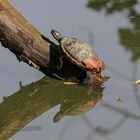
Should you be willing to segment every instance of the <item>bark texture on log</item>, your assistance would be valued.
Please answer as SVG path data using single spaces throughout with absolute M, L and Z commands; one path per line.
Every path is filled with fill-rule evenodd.
M 81 81 L 86 75 L 85 71 L 80 69 L 66 59 L 64 59 L 63 66 L 60 70 L 58 67 L 60 63 L 59 56 L 60 54 L 58 50 L 58 46 L 56 45 L 46 37 L 43 35 L 38 31 L 10 4 L 7 0 L 3 0 L 0 4 L 0 40 L 3 46 L 9 49 L 16 55 L 18 59 L 23 61 L 37 68 L 46 74 L 53 75 L 55 75 L 64 79 L 71 79 L 71 81 Z

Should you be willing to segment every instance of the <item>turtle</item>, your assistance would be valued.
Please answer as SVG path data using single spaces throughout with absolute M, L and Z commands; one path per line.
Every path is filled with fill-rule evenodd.
M 87 43 L 80 40 L 79 39 L 65 36 L 63 36 L 57 31 L 53 29 L 51 31 L 52 36 L 58 41 L 60 45 L 60 49 L 64 56 L 68 59 L 74 64 L 83 69 L 87 71 L 87 73 L 91 78 L 91 73 L 101 73 L 101 76 L 104 77 L 102 73 L 102 72 L 104 69 L 104 64 L 102 60 L 98 57 L 94 49 L 89 45 Z M 62 60 L 61 63 L 62 65 Z

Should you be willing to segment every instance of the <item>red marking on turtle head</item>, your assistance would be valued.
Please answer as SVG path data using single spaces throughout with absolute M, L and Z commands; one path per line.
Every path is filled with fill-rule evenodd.
M 91 72 L 94 68 L 97 72 L 100 72 L 104 69 L 103 66 L 104 68 L 103 63 L 102 61 L 95 58 L 86 58 L 83 62 L 86 68 L 91 70 Z

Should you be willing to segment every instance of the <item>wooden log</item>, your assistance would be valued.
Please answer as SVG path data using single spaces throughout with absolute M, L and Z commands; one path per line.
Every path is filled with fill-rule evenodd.
M 63 66 L 60 70 L 58 67 L 60 64 L 59 56 L 60 54 L 58 50 L 58 46 L 56 45 L 46 37 L 43 35 L 24 18 L 7 0 L 3 0 L 0 4 L 0 40 L 3 46 L 7 48 L 16 55 L 18 59 L 23 61 L 29 64 L 38 69 L 46 74 L 60 78 L 69 80 L 74 81 L 82 81 L 86 76 L 86 75 L 85 71 L 79 68 L 66 59 L 64 59 Z

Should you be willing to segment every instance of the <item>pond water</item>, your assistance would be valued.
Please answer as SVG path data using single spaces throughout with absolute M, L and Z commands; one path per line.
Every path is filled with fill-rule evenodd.
M 23 62 L 19 63 L 14 55 L 7 49 L 0 46 L 0 109 L 2 113 L 0 119 L 0 126 L 4 125 L 5 122 L 7 127 L 9 121 L 14 123 L 10 125 L 11 129 L 16 123 L 20 123 L 19 126 L 23 126 L 26 125 L 22 130 L 18 131 L 18 128 L 12 132 L 7 128 L 0 136 L 4 134 L 11 140 L 36 140 L 40 139 L 61 140 L 94 140 L 92 139 L 100 140 L 104 139 L 117 140 L 132 139 L 136 140 L 140 139 L 140 85 L 135 85 L 134 81 L 140 78 L 140 0 L 107 0 L 103 1 L 97 0 L 61 0 L 57 1 L 53 0 L 44 0 L 36 1 L 32 0 L 28 1 L 22 0 L 19 1 L 11 0 L 11 2 L 36 28 L 41 32 L 52 40 L 55 41 L 50 33 L 50 29 L 56 29 L 65 35 L 75 37 L 85 41 L 94 46 L 97 53 L 102 59 L 106 66 L 105 74 L 111 78 L 104 84 L 105 89 L 96 89 L 92 92 L 82 86 L 70 85 L 64 85 L 63 82 L 46 77 L 40 72 L 30 67 Z M 59 121 L 54 124 L 54 115 Z M 86 112 L 81 115 L 77 115 L 81 112 Z M 65 117 L 64 114 L 67 115 L 74 115 Z M 61 103 L 61 110 L 59 113 L 60 107 Z M 55 116 L 56 114 L 61 116 Z

